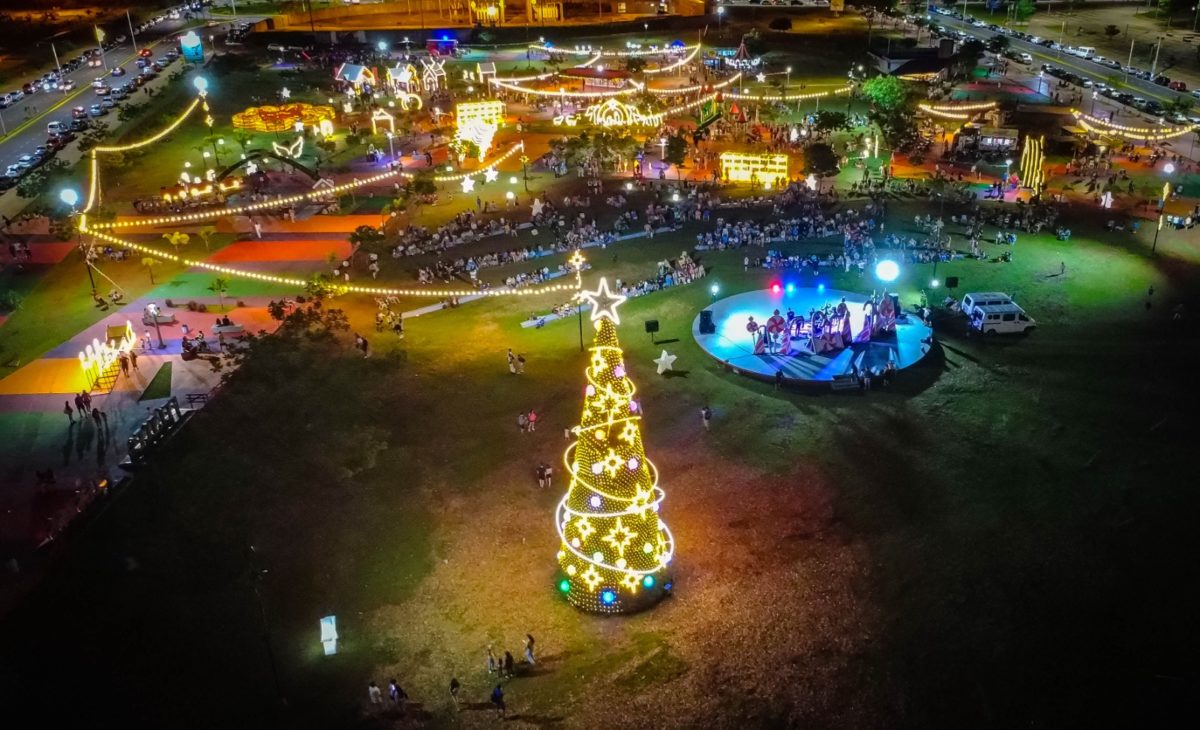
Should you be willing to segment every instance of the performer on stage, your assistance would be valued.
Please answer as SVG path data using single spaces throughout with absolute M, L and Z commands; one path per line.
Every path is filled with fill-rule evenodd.
M 786 324 L 778 309 L 775 309 L 771 317 L 767 320 L 766 327 L 769 343 L 773 347 L 777 338 L 782 332 Z
M 750 316 L 746 325 L 746 331 L 751 335 L 752 345 L 757 351 L 758 343 L 758 334 L 760 326 L 755 320 L 753 316 Z

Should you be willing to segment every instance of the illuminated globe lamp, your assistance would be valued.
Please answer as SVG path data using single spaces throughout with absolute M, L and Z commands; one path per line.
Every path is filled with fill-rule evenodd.
M 878 262 L 875 268 L 875 274 L 878 279 L 886 283 L 894 282 L 900 276 L 900 267 L 896 262 L 890 259 L 885 259 Z
M 73 209 L 77 206 L 80 198 L 79 194 L 76 190 L 69 188 L 61 190 L 59 197 L 62 202 Z

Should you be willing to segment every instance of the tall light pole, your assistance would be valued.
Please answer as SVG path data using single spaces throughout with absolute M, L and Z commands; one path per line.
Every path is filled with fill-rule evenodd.
M 716 13 L 718 18 L 718 35 L 720 35 L 722 31 L 722 24 L 723 16 L 725 12 L 725 7 L 722 5 L 718 5 L 716 9 Z
M 577 292 L 576 294 L 580 351 L 584 351 L 582 319 L 582 310 L 583 302 L 580 293 L 582 290 L 582 284 L 581 273 L 585 260 L 580 249 L 577 249 L 575 253 L 568 261 L 574 268 L 576 274 Z
M 77 207 L 80 197 L 79 192 L 71 188 L 66 188 L 60 191 L 60 200 L 71 208 L 71 216 L 76 219 L 76 229 L 77 245 L 83 257 L 83 261 L 88 274 L 91 291 L 93 299 L 97 297 L 97 292 L 89 258 L 89 253 L 84 247 L 82 243 L 82 235 L 79 229 L 79 222 L 77 217 Z

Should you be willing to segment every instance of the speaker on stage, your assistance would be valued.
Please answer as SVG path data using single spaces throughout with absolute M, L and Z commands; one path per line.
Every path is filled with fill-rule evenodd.
M 946 288 L 951 289 L 957 288 L 959 284 L 959 277 L 955 276 L 947 277 L 946 276 L 945 283 Z
M 699 330 L 700 334 L 715 334 L 715 325 L 713 321 L 713 314 L 712 310 L 702 310 L 700 314 Z
M 894 310 L 898 317 L 902 312 L 900 301 L 900 298 L 898 294 L 889 294 L 892 301 Z
M 645 331 L 650 334 L 652 343 L 655 342 L 655 335 L 659 330 L 659 324 L 658 320 L 646 320 L 644 323 Z

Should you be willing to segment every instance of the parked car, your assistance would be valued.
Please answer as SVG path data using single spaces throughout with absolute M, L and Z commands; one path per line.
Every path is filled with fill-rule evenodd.
M 138 53 L 139 58 L 153 58 L 153 51 L 149 48 L 142 48 Z
M 1036 327 L 1036 322 L 1024 312 L 1020 306 L 1012 302 L 1005 304 L 987 305 L 977 306 L 968 320 L 971 329 L 989 336 L 1000 334 L 1024 334 Z
M 33 168 L 39 163 L 39 159 L 33 155 L 29 154 L 26 154 L 17 159 L 16 166 L 22 170 L 28 170 Z
M 80 132 L 84 131 L 88 128 L 89 124 L 88 120 L 85 117 L 80 119 L 76 119 L 71 122 L 70 129 L 73 132 Z
M 82 106 L 77 106 L 72 109 L 72 118 L 76 120 L 86 118 L 87 114 L 87 110 Z
M 89 107 L 89 115 L 92 117 L 100 117 L 105 115 L 109 112 L 99 104 L 94 104 Z
M 115 66 L 111 71 L 111 75 L 115 77 L 124 76 L 127 72 L 124 68 L 120 66 Z
M 68 79 L 60 83 L 59 88 L 64 92 L 68 92 L 74 90 L 76 87 L 76 81 Z
M 1177 80 L 1173 80 L 1168 84 L 1168 88 L 1180 92 L 1186 92 L 1188 91 L 1186 83 Z

